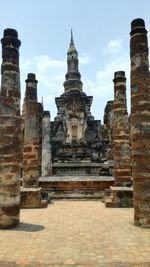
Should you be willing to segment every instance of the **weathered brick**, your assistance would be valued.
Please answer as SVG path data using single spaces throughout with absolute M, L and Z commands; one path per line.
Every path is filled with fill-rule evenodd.
M 131 27 L 131 34 L 130 46 L 131 68 L 131 129 L 132 151 L 132 172 L 134 191 L 134 218 L 135 224 L 144 227 L 150 227 L 150 193 L 149 189 L 150 183 L 150 154 L 149 152 L 150 146 L 150 95 L 149 86 L 150 82 L 149 67 L 148 48 L 147 31 L 145 28 L 145 24 L 144 20 L 140 19 L 132 20 Z
M 35 75 L 35 74 L 30 73 L 27 78 L 26 81 L 26 88 L 24 104 L 23 108 L 24 108 L 23 112 L 24 124 L 24 137 L 23 144 L 24 142 L 23 155 L 23 186 L 29 187 L 34 186 L 38 187 L 39 171 L 39 125 L 39 119 L 38 115 L 39 107 L 37 101 L 37 81 Z
M 126 99 L 126 82 L 125 73 L 122 71 L 118 71 L 120 72 L 115 72 L 114 77 L 114 130 L 114 159 L 115 167 L 114 165 L 115 183 L 117 185 L 123 185 L 125 181 L 126 182 L 130 182 L 131 180 L 130 157 L 130 148 L 129 131 L 128 116 L 127 112 Z M 126 164 L 128 161 L 128 165 Z
M 46 110 L 43 114 L 42 123 L 42 176 L 51 176 L 52 174 L 52 164 L 51 147 L 51 143 L 50 136 L 51 132 L 50 121 L 50 113 L 47 111 Z
M 2 76 L 1 88 L 0 97 L 0 194 L 1 198 L 0 215 L 0 228 L 10 228 L 15 226 L 19 223 L 20 203 L 20 183 L 19 179 L 21 174 L 21 170 L 20 165 L 22 157 L 21 150 L 21 127 L 20 104 L 20 86 L 19 63 L 19 47 L 21 43 L 19 39 L 16 30 L 12 29 L 5 29 L 4 32 L 4 36 L 1 41 L 2 45 L 2 66 L 1 70 Z

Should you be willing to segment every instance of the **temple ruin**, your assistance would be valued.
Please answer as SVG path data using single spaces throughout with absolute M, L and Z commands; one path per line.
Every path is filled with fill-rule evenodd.
M 93 97 L 86 95 L 79 70 L 78 53 L 73 38 L 72 31 L 67 57 L 67 70 L 64 83 L 64 90 L 60 96 L 56 96 L 55 101 L 57 108 L 57 114 L 53 122 L 51 120 L 49 111 L 44 110 L 43 103 L 38 102 L 37 96 L 38 82 L 34 73 L 27 74 L 25 95 L 21 115 L 20 110 L 20 86 L 19 53 L 20 42 L 17 31 L 13 29 L 5 29 L 3 38 L 1 39 L 2 47 L 1 83 L 0 100 L 0 228 L 7 228 L 15 226 L 19 223 L 20 208 L 45 208 L 49 199 L 71 198 L 80 199 L 105 199 L 106 207 L 134 207 L 135 213 L 134 220 L 136 225 L 144 227 L 150 227 L 150 81 L 147 34 L 144 19 L 134 19 L 131 24 L 130 56 L 131 60 L 131 114 L 127 113 L 126 86 L 126 79 L 124 70 L 117 70 L 114 74 L 114 100 L 108 100 L 104 112 L 104 121 L 95 120 L 91 112 L 91 108 Z
M 58 111 L 54 121 L 50 121 L 50 115 L 48 111 L 44 111 L 42 128 L 43 132 L 42 137 L 42 155 L 41 168 L 42 172 L 39 180 L 40 186 L 46 190 L 51 198 L 95 198 L 102 197 L 104 190 L 109 188 L 109 186 L 113 184 L 113 179 L 112 174 L 113 170 L 113 159 L 110 164 L 106 158 L 106 156 L 109 144 L 109 138 L 108 127 L 102 125 L 100 120 L 95 120 L 91 113 L 91 108 L 93 97 L 91 96 L 87 96 L 83 89 L 83 84 L 81 80 L 81 75 L 79 71 L 79 66 L 78 53 L 74 43 L 72 31 L 71 33 L 71 38 L 67 54 L 67 72 L 65 76 L 64 91 L 60 97 L 56 97 L 55 100 Z M 106 112 L 109 117 L 110 111 Z

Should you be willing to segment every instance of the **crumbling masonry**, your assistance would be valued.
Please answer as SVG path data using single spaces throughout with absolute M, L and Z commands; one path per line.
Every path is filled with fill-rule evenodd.
M 113 135 L 114 157 L 114 185 L 116 186 L 111 187 L 111 197 L 106 202 L 106 207 L 127 207 L 132 206 L 132 188 L 126 186 L 131 184 L 131 169 L 130 158 L 131 154 L 130 143 L 130 138 L 129 125 L 127 109 L 126 100 L 126 80 L 124 71 L 119 71 L 114 73 L 114 107 L 113 130 Z
M 22 123 L 23 139 L 23 173 L 22 177 L 21 198 L 21 204 L 20 202 L 22 208 L 35 208 L 46 207 L 46 202 L 41 200 L 41 189 L 39 186 L 39 177 L 41 161 L 41 149 L 40 145 L 41 133 L 41 129 L 43 109 L 42 104 L 37 102 L 37 85 L 38 81 L 36 79 L 35 74 L 29 72 L 26 82 L 26 88 L 24 101 L 23 108 L 23 119 Z
M 134 200 L 134 209 L 135 211 L 134 216 L 135 224 L 145 227 L 150 227 L 150 76 L 149 67 L 148 48 L 147 31 L 145 28 L 145 22 L 141 19 L 137 19 L 132 21 L 131 26 L 131 34 L 130 46 L 131 68 L 131 131 L 132 153 L 132 176 L 133 180 Z
M 144 21 L 136 18 L 131 24 L 130 54 L 131 58 L 131 113 L 128 117 L 126 101 L 126 80 L 124 70 L 116 71 L 114 75 L 114 99 L 107 102 L 104 112 L 104 124 L 99 120 L 95 120 L 91 112 L 92 96 L 87 96 L 83 89 L 79 67 L 78 53 L 74 43 L 72 31 L 67 57 L 67 72 L 65 76 L 64 91 L 60 96 L 55 98 L 58 111 L 54 121 L 50 121 L 50 111 L 44 111 L 43 104 L 38 102 L 37 95 L 37 82 L 35 74 L 31 73 L 27 74 L 25 96 L 23 106 L 22 115 L 20 115 L 20 87 L 19 64 L 19 51 L 20 43 L 16 30 L 8 29 L 4 30 L 4 36 L 1 41 L 2 45 L 2 65 L 1 69 L 2 77 L 0 96 L 0 228 L 6 228 L 16 226 L 19 222 L 19 214 L 20 208 L 37 208 L 46 207 L 48 197 L 55 198 L 94 198 L 101 199 L 106 191 L 106 207 L 129 207 L 134 206 L 134 218 L 135 224 L 144 227 L 150 227 L 150 80 L 147 35 Z
M 21 150 L 21 127 L 20 104 L 20 84 L 19 61 L 19 48 L 21 43 L 19 39 L 16 30 L 6 29 L 4 32 L 4 36 L 1 40 L 2 46 L 2 60 L 1 72 L 2 76 L 1 81 L 0 104 L 0 228 L 9 228 L 14 226 L 19 223 L 20 204 L 20 179 L 22 155 Z

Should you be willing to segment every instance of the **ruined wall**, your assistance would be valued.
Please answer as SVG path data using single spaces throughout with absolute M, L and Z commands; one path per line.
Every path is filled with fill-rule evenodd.
M 0 228 L 7 228 L 15 226 L 19 223 L 20 203 L 20 181 L 21 171 L 20 164 L 22 159 L 21 146 L 21 127 L 20 104 L 20 85 L 19 62 L 19 48 L 21 43 L 18 38 L 18 34 L 16 30 L 12 29 L 5 29 L 4 32 L 4 36 L 1 40 L 2 46 L 2 63 L 1 70 L 2 78 L 1 82 L 0 103 Z

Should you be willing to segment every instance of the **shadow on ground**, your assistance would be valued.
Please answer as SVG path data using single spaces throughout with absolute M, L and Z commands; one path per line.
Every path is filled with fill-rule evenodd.
M 32 232 L 36 232 L 44 230 L 45 228 L 44 226 L 35 224 L 25 223 L 20 223 L 19 225 L 14 228 L 9 230 L 10 231 L 19 231 Z

